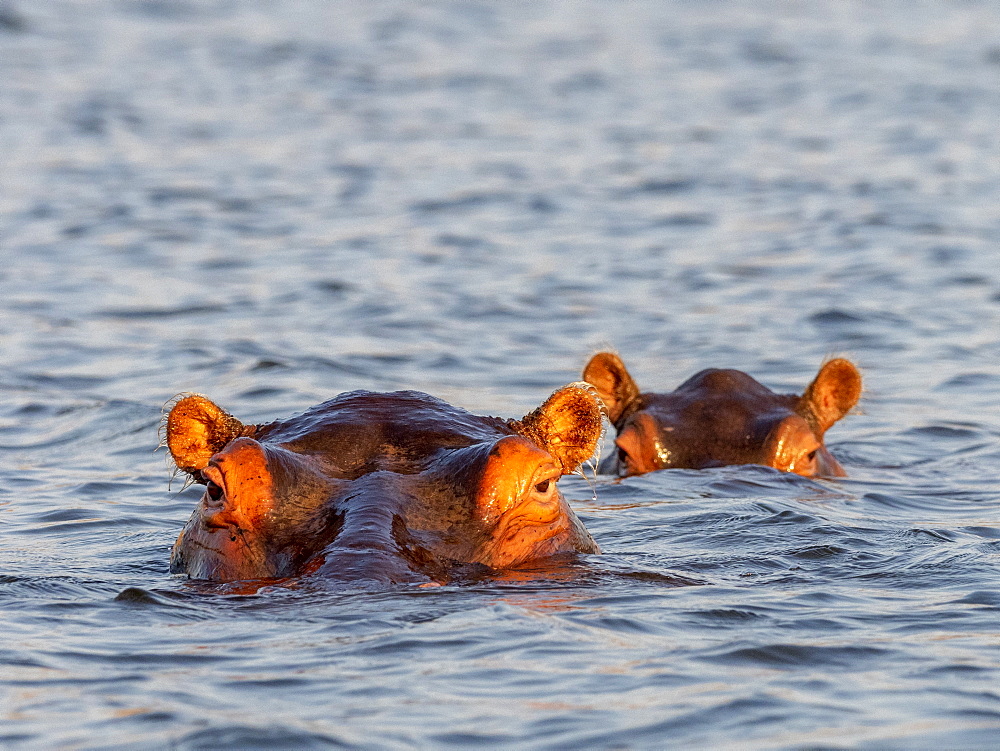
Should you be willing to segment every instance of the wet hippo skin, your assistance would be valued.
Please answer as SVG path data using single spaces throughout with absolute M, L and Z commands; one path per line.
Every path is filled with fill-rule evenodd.
M 519 421 L 477 416 L 420 392 L 377 393 L 361 391 L 346 393 L 290 418 L 260 425 L 246 425 L 201 395 L 181 397 L 165 419 L 166 443 L 177 467 L 207 489 L 174 545 L 170 570 L 197 579 L 224 581 L 293 577 L 308 574 L 344 580 L 372 579 L 382 582 L 416 582 L 447 579 L 449 570 L 460 563 L 505 568 L 564 552 L 597 553 L 599 548 L 556 488 L 559 477 L 572 472 L 593 455 L 601 432 L 600 401 L 587 384 L 572 384 L 556 391 L 543 405 Z
M 827 361 L 802 395 L 778 395 L 740 370 L 703 369 L 670 393 L 641 392 L 617 354 L 603 352 L 594 356 L 584 369 L 583 378 L 597 389 L 617 432 L 616 453 L 603 463 L 600 470 L 623 475 L 634 475 L 665 468 L 695 468 L 754 463 L 806 476 L 846 476 L 842 467 L 824 446 L 824 435 L 829 428 L 855 406 L 861 395 L 861 376 L 857 368 L 844 358 Z

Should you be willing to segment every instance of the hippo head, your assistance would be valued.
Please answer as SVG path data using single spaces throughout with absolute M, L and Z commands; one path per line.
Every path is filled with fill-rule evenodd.
M 641 392 L 618 356 L 606 352 L 595 355 L 584 369 L 583 379 L 595 387 L 606 405 L 608 415 L 617 430 L 617 453 L 612 470 L 628 476 L 666 468 L 694 468 L 753 463 L 807 476 L 845 476 L 844 470 L 823 444 L 825 432 L 857 403 L 861 393 L 861 375 L 855 366 L 844 358 L 828 361 L 802 395 L 778 395 L 741 371 L 714 369 L 700 371 L 670 393 Z
M 377 393 L 358 391 L 344 394 L 293 417 L 262 425 L 245 425 L 201 395 L 185 396 L 174 405 L 166 419 L 166 443 L 178 468 L 206 488 L 198 506 L 177 539 L 171 557 L 171 570 L 194 578 L 221 581 L 291 577 L 312 573 L 343 579 L 400 582 L 444 578 L 449 567 L 467 562 L 499 569 L 564 552 L 599 552 L 598 547 L 555 487 L 560 476 L 574 472 L 593 455 L 601 433 L 600 402 L 587 384 L 572 384 L 555 392 L 543 405 L 519 421 L 477 416 L 420 392 Z

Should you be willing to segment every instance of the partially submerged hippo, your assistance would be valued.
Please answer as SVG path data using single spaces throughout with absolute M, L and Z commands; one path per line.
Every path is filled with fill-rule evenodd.
M 601 469 L 624 475 L 634 475 L 665 468 L 701 468 L 737 464 L 760 464 L 806 476 L 845 476 L 844 470 L 823 445 L 825 431 L 857 404 L 861 393 L 861 377 L 857 368 L 844 358 L 828 361 L 802 395 L 778 395 L 745 373 L 737 370 L 710 369 L 699 372 L 670 393 L 641 392 L 617 355 L 605 352 L 595 355 L 584 369 L 583 378 L 596 388 L 617 431 L 617 453 Z
M 170 571 L 216 582 L 316 574 L 344 580 L 372 579 L 385 582 L 414 582 L 445 579 L 452 566 L 467 563 L 503 568 L 565 552 L 598 553 L 599 548 L 556 488 L 559 477 L 575 471 L 594 454 L 601 431 L 600 402 L 587 384 L 572 384 L 555 392 L 543 405 L 519 421 L 477 416 L 420 392 L 375 393 L 360 391 L 343 394 L 294 417 L 260 425 L 245 425 L 203 396 L 185 396 L 175 404 L 166 419 L 166 443 L 178 468 L 206 487 L 203 497 L 174 544 Z

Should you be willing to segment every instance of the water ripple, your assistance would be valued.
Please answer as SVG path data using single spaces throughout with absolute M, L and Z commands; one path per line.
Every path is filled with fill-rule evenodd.
M 1000 424 L 996 416 L 1000 322 L 995 124 L 999 118 L 995 4 L 885 1 L 871 8 L 668 1 L 620 6 L 596 0 L 582 14 L 551 3 L 322 4 L 115 0 L 88 4 L 0 2 L 0 140 L 3 144 L 0 420 L 0 684 L 5 695 L 0 746 L 85 748 L 522 747 L 991 748 L 1000 733 L 996 628 L 1000 574 Z M 866 379 L 862 405 L 825 434 L 848 478 L 809 480 L 758 466 L 666 471 L 634 478 L 566 476 L 559 484 L 605 552 L 495 573 L 474 567 L 435 588 L 313 582 L 203 584 L 168 574 L 169 549 L 199 495 L 174 481 L 165 452 L 155 453 L 162 406 L 181 390 L 205 393 L 247 422 L 294 414 L 346 390 L 420 388 L 480 414 L 524 416 L 601 349 L 618 350 L 643 387 L 669 389 L 704 367 L 740 367 L 780 393 L 801 393 L 826 357 L 856 359 Z

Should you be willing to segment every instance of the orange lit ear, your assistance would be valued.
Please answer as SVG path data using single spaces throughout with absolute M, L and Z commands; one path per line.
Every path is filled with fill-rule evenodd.
M 615 425 L 629 404 L 638 398 L 640 391 L 631 376 L 618 356 L 608 352 L 602 352 L 594 356 L 586 366 L 583 372 L 582 379 L 594 387 L 606 407 L 609 419 Z
M 585 461 L 593 456 L 602 433 L 601 406 L 597 395 L 592 387 L 585 383 L 574 383 L 557 390 L 540 407 L 524 417 L 521 421 L 514 421 L 510 424 L 518 432 L 552 455 L 561 466 L 562 474 L 572 473 Z
M 860 398 L 862 389 L 862 381 L 860 371 L 847 359 L 834 359 L 823 366 L 814 380 L 809 386 L 799 401 L 796 411 L 807 420 L 820 437 L 836 422 L 855 406 Z
M 205 397 L 198 395 L 189 395 L 179 400 L 172 408 L 166 419 L 166 444 L 179 470 L 191 473 L 204 469 L 212 456 L 221 450 L 237 436 L 252 434 L 254 428 L 245 426 L 237 419 Z

